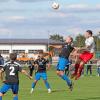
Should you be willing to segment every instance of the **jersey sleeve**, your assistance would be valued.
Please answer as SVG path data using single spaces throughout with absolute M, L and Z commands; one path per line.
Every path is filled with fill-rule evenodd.
M 4 66 L 2 66 L 0 70 L 5 71 L 5 70 L 7 66 L 7 64 L 4 64 Z
M 91 46 L 94 41 L 93 39 L 89 39 L 86 43 L 86 46 Z
M 22 69 L 22 66 L 20 64 L 19 66 L 19 70 L 21 73 Z

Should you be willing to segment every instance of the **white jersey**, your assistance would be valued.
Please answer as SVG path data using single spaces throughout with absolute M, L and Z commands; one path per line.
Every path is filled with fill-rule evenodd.
M 90 37 L 86 39 L 85 44 L 87 46 L 89 46 L 87 50 L 88 51 L 91 53 L 94 53 L 95 49 L 95 45 L 94 38 L 92 37 Z

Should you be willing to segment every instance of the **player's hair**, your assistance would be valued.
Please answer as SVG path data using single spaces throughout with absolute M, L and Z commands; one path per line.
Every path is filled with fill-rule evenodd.
M 71 42 L 73 42 L 73 38 L 71 36 L 67 36 L 71 39 Z
M 10 59 L 14 61 L 15 60 L 17 59 L 17 54 L 15 53 L 11 53 L 10 55 Z
M 90 30 L 85 31 L 88 32 L 92 37 L 93 33 L 91 30 Z

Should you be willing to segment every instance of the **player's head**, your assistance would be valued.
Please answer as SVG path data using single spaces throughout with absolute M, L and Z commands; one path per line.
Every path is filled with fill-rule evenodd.
M 40 51 L 39 56 L 40 59 L 43 58 L 43 52 L 41 52 Z
M 10 55 L 10 59 L 14 61 L 17 59 L 17 54 L 15 53 L 11 53 Z
M 87 30 L 85 33 L 85 37 L 88 38 L 92 36 L 93 34 L 94 33 L 90 30 Z
M 66 38 L 65 42 L 70 44 L 71 43 L 73 42 L 73 38 L 70 36 L 66 37 Z

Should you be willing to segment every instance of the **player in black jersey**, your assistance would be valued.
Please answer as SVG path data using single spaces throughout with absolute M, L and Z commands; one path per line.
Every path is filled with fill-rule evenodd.
M 0 71 L 0 76 L 1 74 L 1 73 L 5 72 L 5 79 L 4 84 L 0 90 L 0 100 L 2 100 L 3 93 L 4 95 L 10 88 L 12 90 L 13 94 L 14 95 L 13 100 L 18 100 L 18 96 L 19 84 L 19 77 L 18 72 L 20 72 L 24 74 L 30 78 L 31 78 L 25 70 L 23 70 L 20 64 L 16 62 L 17 56 L 17 54 L 13 53 L 11 53 L 10 56 L 10 61 L 5 64 Z
M 46 86 L 48 90 L 48 93 L 51 93 L 51 89 L 49 84 L 47 80 L 47 75 L 46 70 L 50 68 L 50 64 L 48 60 L 47 60 L 43 57 L 43 53 L 42 53 L 38 55 L 40 56 L 35 62 L 35 64 L 37 68 L 37 71 L 35 75 L 35 79 L 33 83 L 32 82 L 32 86 L 31 93 L 32 93 L 35 87 L 37 82 L 38 82 L 38 79 L 39 81 L 41 77 L 43 79 Z

